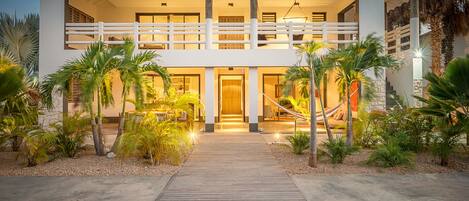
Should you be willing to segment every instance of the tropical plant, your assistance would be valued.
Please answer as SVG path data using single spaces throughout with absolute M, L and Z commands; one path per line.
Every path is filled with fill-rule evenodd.
M 129 120 L 124 133 L 119 140 L 117 152 L 118 156 L 123 158 L 135 156 L 148 159 L 152 165 L 161 164 L 159 163 L 167 161 L 173 164 L 179 164 L 184 156 L 191 147 L 190 139 L 186 129 L 179 122 L 168 121 L 158 122 L 154 113 L 148 113 L 142 117 Z
M 23 140 L 21 144 L 19 156 L 25 159 L 26 165 L 29 167 L 35 166 L 40 163 L 45 162 L 49 160 L 49 156 L 48 154 L 50 150 L 53 146 L 56 139 L 55 133 L 47 132 L 39 128 L 31 128 L 27 133 L 27 134 L 23 136 Z
M 131 88 L 133 89 L 137 106 L 143 104 L 143 90 L 144 86 L 143 77 L 145 72 L 156 72 L 162 79 L 166 90 L 170 84 L 170 76 L 166 69 L 159 66 L 153 61 L 158 55 L 153 51 L 145 51 L 134 55 L 135 46 L 133 41 L 126 39 L 124 45 L 116 47 L 120 49 L 122 56 L 117 66 L 117 70 L 120 75 L 120 79 L 123 85 L 122 94 L 122 105 L 116 140 L 114 142 L 111 151 L 115 151 L 117 147 L 117 143 L 124 130 L 125 122 L 125 114 L 127 98 Z
M 352 97 L 351 87 L 353 83 L 358 82 L 367 94 L 362 95 L 365 100 L 369 100 L 373 98 L 374 91 L 373 89 L 371 80 L 365 75 L 366 71 L 372 70 L 377 78 L 382 77 L 383 68 L 396 67 L 397 65 L 396 61 L 389 55 L 384 55 L 384 47 L 380 39 L 372 35 L 368 35 L 365 39 L 360 41 L 345 48 L 336 50 L 331 53 L 328 59 L 336 66 L 338 74 L 336 80 L 340 90 L 340 94 L 346 98 L 347 108 L 347 129 L 346 127 L 347 137 L 346 144 L 351 147 L 353 140 L 352 109 L 351 108 L 351 95 Z
M 90 119 L 82 117 L 80 113 L 76 113 L 70 116 L 65 116 L 62 122 L 58 122 L 51 125 L 55 132 L 56 136 L 55 146 L 57 150 L 61 155 L 72 158 L 76 157 L 76 156 L 82 147 L 85 136 L 89 134 L 90 127 L 89 125 Z
M 429 81 L 428 92 L 428 98 L 416 97 L 416 98 L 426 104 L 426 105 L 418 110 L 421 113 L 435 117 L 451 120 L 462 124 L 465 133 L 469 136 L 469 79 L 466 78 L 469 73 L 469 55 L 464 58 L 458 58 L 449 63 L 444 74 L 441 77 L 435 74 L 429 74 L 424 78 Z M 467 137 L 467 144 L 469 144 L 469 138 Z
M 39 16 L 36 14 L 32 14 L 28 15 L 21 19 L 16 18 L 9 15 L 5 13 L 0 13 L 0 48 L 7 52 L 13 57 L 17 64 L 24 67 L 28 75 L 33 76 L 33 80 L 37 78 L 38 67 L 39 39 Z
M 316 56 L 312 57 L 311 54 L 307 54 L 307 62 L 312 64 L 314 66 L 315 80 L 315 86 L 319 89 L 316 92 L 318 96 L 321 109 L 321 113 L 323 117 L 323 121 L 325 129 L 329 139 L 333 138 L 332 132 L 329 125 L 327 116 L 325 111 L 324 104 L 322 96 L 321 88 L 322 82 L 326 77 L 327 71 L 329 71 L 331 66 L 323 62 L 322 56 Z M 285 75 L 286 80 L 285 83 L 284 94 L 290 94 L 292 89 L 294 85 L 300 86 L 300 92 L 303 98 L 309 98 L 308 88 L 311 77 L 311 68 L 299 66 L 293 66 L 288 69 Z M 302 52 L 312 51 L 310 47 L 315 45 L 307 43 L 299 50 Z M 307 111 L 301 113 L 308 114 L 305 116 L 310 116 L 310 111 L 306 110 Z M 290 101 L 293 98 L 289 97 Z
M 388 142 L 378 146 L 378 148 L 372 153 L 367 162 L 368 164 L 383 167 L 394 167 L 400 165 L 407 165 L 411 164 L 411 160 L 413 156 L 412 152 L 407 151 L 403 151 L 401 148 L 395 141 L 392 140 Z
M 449 162 L 449 156 L 453 153 L 456 146 L 463 131 L 463 125 L 459 122 L 455 122 L 449 119 L 440 119 L 437 124 L 438 133 L 434 135 L 434 138 L 432 142 L 432 151 L 434 155 L 440 157 L 440 165 L 447 166 Z
M 347 146 L 344 139 L 340 137 L 336 137 L 335 139 L 331 139 L 325 142 L 324 141 L 324 146 L 326 149 L 325 151 L 327 156 L 330 158 L 332 163 L 335 164 L 339 164 L 343 163 L 343 162 L 347 156 L 358 150 L 358 148 L 357 147 L 353 147 Z
M 81 90 L 81 94 L 80 101 L 90 115 L 94 144 L 97 155 L 105 155 L 104 145 L 104 141 L 102 129 L 103 121 L 102 123 L 103 115 L 102 113 L 103 107 L 107 107 L 113 104 L 112 85 L 111 79 L 112 73 L 120 63 L 119 57 L 121 52 L 119 48 L 107 47 L 101 40 L 89 46 L 80 58 L 67 62 L 62 68 L 55 72 L 46 76 L 41 87 L 41 92 L 44 104 L 49 108 L 53 108 L 52 97 L 57 93 L 65 93 L 69 92 L 69 85 L 73 78 L 80 82 Z
M 431 37 L 432 61 L 432 72 L 437 75 L 442 75 L 442 43 L 444 36 L 444 31 L 443 26 L 445 19 L 444 20 L 445 16 L 449 16 L 446 20 L 450 20 L 455 11 L 456 13 L 462 4 L 468 4 L 463 0 L 421 0 L 419 6 L 420 4 L 420 15 L 423 22 L 429 23 L 431 31 L 430 33 Z M 461 24 L 465 21 L 454 21 L 455 24 Z M 455 30 L 450 24 L 447 28 Z M 451 49 L 446 49 L 449 51 Z
M 366 111 L 367 103 L 366 105 L 364 100 L 359 106 L 358 115 L 358 119 L 354 122 L 353 126 L 355 138 L 354 136 L 354 143 L 361 146 L 365 148 L 373 148 L 379 143 L 381 139 L 380 135 L 383 131 L 383 126 L 382 128 L 384 118 L 386 117 L 386 113 L 382 111 L 377 111 L 375 110 L 370 112 Z
M 310 146 L 310 136 L 308 136 L 308 134 L 304 132 L 296 132 L 295 134 L 291 136 L 287 136 L 286 138 L 289 142 L 291 145 L 293 153 L 296 154 L 300 155 L 303 154 L 304 150 L 308 149 Z
M 448 65 L 453 58 L 454 54 L 454 42 L 455 36 L 463 36 L 469 33 L 469 2 L 466 0 L 456 0 L 454 5 L 448 9 L 448 12 L 444 14 L 443 20 L 443 28 L 444 38 L 442 42 L 442 53 L 444 56 L 444 64 Z

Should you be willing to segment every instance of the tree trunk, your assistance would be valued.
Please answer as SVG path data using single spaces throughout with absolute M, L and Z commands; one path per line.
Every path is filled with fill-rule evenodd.
M 97 96 L 97 123 L 98 141 L 98 146 L 100 151 L 99 151 L 98 155 L 103 156 L 105 155 L 104 144 L 104 138 L 102 130 L 102 104 L 101 95 L 101 91 L 102 90 L 98 89 Z
M 321 92 L 319 92 L 318 95 L 319 95 L 319 99 L 321 108 L 322 116 L 323 116 L 323 120 L 327 135 L 329 140 L 333 140 L 332 130 L 331 132 L 328 122 L 327 115 L 326 115 L 323 102 Z
M 93 141 L 95 149 L 96 156 L 97 155 L 99 155 L 101 153 L 99 143 L 99 139 L 96 120 L 97 120 L 94 114 L 93 107 L 94 106 L 90 106 L 91 125 L 92 129 Z
M 311 70 L 310 85 L 310 119 L 311 117 L 310 124 L 310 136 L 311 134 L 310 141 L 310 148 L 311 152 L 309 160 L 309 166 L 312 167 L 317 167 L 317 149 L 316 128 L 316 111 L 315 96 L 314 69 L 314 68 L 311 60 L 310 66 Z
M 350 87 L 348 83 L 346 86 L 347 112 L 347 123 L 346 130 L 347 136 L 346 141 L 346 145 L 351 146 L 352 146 L 353 142 L 353 122 L 352 115 L 351 102 L 350 91 Z
M 116 152 L 117 146 L 121 136 L 124 130 L 125 122 L 125 117 L 126 99 L 127 95 L 126 90 L 126 86 L 123 86 L 123 99 L 121 112 L 119 122 L 117 135 L 115 140 L 111 149 L 111 152 Z
M 452 23 L 444 23 L 443 28 L 444 36 L 442 49 L 442 53 L 444 56 L 444 63 L 446 67 L 453 58 L 454 54 L 454 45 L 453 47 L 454 41 L 454 27 L 451 26 Z
M 441 60 L 442 40 L 443 39 L 442 34 L 443 34 L 441 22 L 442 22 L 442 17 L 440 16 L 435 16 L 430 19 L 431 37 L 432 57 L 432 72 L 438 75 L 442 74 L 441 64 L 442 64 Z

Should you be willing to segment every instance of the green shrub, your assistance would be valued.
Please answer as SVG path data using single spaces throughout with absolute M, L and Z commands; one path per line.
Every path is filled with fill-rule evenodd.
M 351 147 L 347 146 L 344 139 L 339 137 L 335 137 L 337 138 L 329 140 L 323 143 L 327 151 L 326 152 L 327 156 L 330 157 L 332 163 L 335 164 L 341 164 L 345 160 L 346 156 L 350 155 L 354 152 L 358 150 L 358 148 L 356 147 Z
M 53 133 L 44 131 L 44 130 L 38 128 L 36 129 L 31 129 L 23 138 L 20 148 L 20 157 L 24 158 L 27 166 L 30 167 L 38 165 L 40 163 L 48 161 L 49 157 L 48 153 L 52 148 L 56 139 L 56 135 Z
M 354 143 L 361 146 L 365 148 L 372 148 L 376 146 L 381 139 L 379 134 L 382 133 L 382 127 L 383 121 L 386 116 L 386 113 L 381 111 L 373 111 L 369 112 L 365 111 L 364 106 L 361 105 L 358 114 L 358 119 L 352 123 L 354 123 L 353 127 L 354 131 Z
M 309 148 L 310 144 L 310 136 L 305 132 L 298 132 L 291 136 L 287 136 L 286 139 L 290 142 L 292 149 L 293 153 L 298 154 L 298 155 L 303 154 L 303 151 Z
M 439 122 L 437 125 L 439 131 L 434 137 L 432 144 L 432 153 L 437 156 L 441 158 L 440 165 L 447 166 L 449 161 L 449 156 L 453 153 L 456 146 L 463 131 L 463 125 L 459 123 L 453 124 L 443 122 Z
M 371 165 L 374 165 L 382 167 L 394 167 L 400 165 L 407 165 L 411 163 L 412 153 L 407 151 L 403 151 L 396 142 L 391 141 L 391 142 L 381 145 L 372 153 L 367 163 Z
M 82 146 L 84 138 L 86 135 L 90 134 L 90 122 L 89 118 L 83 118 L 79 113 L 73 114 L 75 115 L 65 117 L 61 123 L 56 123 L 51 125 L 54 129 L 56 133 L 57 137 L 55 143 L 56 148 L 59 153 L 64 156 L 72 158 L 75 157 L 80 150 Z
M 183 123 L 171 121 L 157 122 L 156 117 L 152 112 L 140 118 L 135 118 L 129 121 L 126 126 L 126 130 L 120 139 L 118 144 L 117 155 L 121 157 L 130 157 L 134 156 L 148 159 L 152 165 L 160 164 L 162 162 L 167 161 L 172 164 L 180 164 L 183 156 L 189 150 L 191 145 L 188 131 Z

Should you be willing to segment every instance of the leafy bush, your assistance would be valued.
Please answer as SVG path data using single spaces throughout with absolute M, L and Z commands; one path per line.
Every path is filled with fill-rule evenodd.
M 375 147 L 377 143 L 381 140 L 380 135 L 383 131 L 383 126 L 382 128 L 383 121 L 386 116 L 386 113 L 382 111 L 372 111 L 369 113 L 364 109 L 365 107 L 362 103 L 358 112 L 358 119 L 354 123 L 353 127 L 355 136 L 354 139 L 354 143 L 363 147 L 367 148 L 371 148 Z
M 382 167 L 394 167 L 400 165 L 407 165 L 411 163 L 412 153 L 407 151 L 403 151 L 399 145 L 395 142 L 391 140 L 390 142 L 379 146 L 371 155 L 367 163 L 371 165 L 374 165 Z
M 291 136 L 287 136 L 286 139 L 290 142 L 292 149 L 293 153 L 298 154 L 298 155 L 303 154 L 303 151 L 309 148 L 310 144 L 310 136 L 305 132 L 298 132 Z
M 64 156 L 72 158 L 75 157 L 80 150 L 82 146 L 83 142 L 85 136 L 89 134 L 90 128 L 90 119 L 81 117 L 79 113 L 64 118 L 62 123 L 56 123 L 51 126 L 55 129 L 56 137 L 55 145 L 59 153 Z
M 123 157 L 130 157 L 134 156 L 148 159 L 152 165 L 159 164 L 164 161 L 167 161 L 172 164 L 178 164 L 181 162 L 183 155 L 187 153 L 191 145 L 187 130 L 183 123 L 181 123 L 170 121 L 157 122 L 156 116 L 152 113 L 150 113 L 140 118 L 136 118 L 132 119 L 127 123 L 126 130 L 120 139 L 117 152 L 118 156 Z
M 440 165 L 447 166 L 449 161 L 449 156 L 453 153 L 456 146 L 459 140 L 460 135 L 463 133 L 463 125 L 458 123 L 453 125 L 448 123 L 443 122 L 439 122 L 437 125 L 439 133 L 435 135 L 432 144 L 432 153 L 437 156 L 441 158 Z
M 356 147 L 351 147 L 347 146 L 344 139 L 339 137 L 334 138 L 336 139 L 331 139 L 325 142 L 324 145 L 327 149 L 326 153 L 330 158 L 332 163 L 335 164 L 342 164 L 346 157 L 347 156 L 358 150 L 358 148 Z
M 38 128 L 29 131 L 23 138 L 20 148 L 20 156 L 24 158 L 28 167 L 36 166 L 40 163 L 48 161 L 49 157 L 48 153 L 53 146 L 56 139 L 56 135 L 54 133 L 48 132 Z

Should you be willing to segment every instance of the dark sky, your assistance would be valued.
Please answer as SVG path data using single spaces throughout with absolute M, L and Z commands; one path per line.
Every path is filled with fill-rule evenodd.
M 40 14 L 39 13 L 39 8 L 40 0 L 0 0 L 0 12 L 4 12 L 8 13 L 12 15 L 16 14 L 17 17 L 22 17 L 27 14 L 32 13 Z

